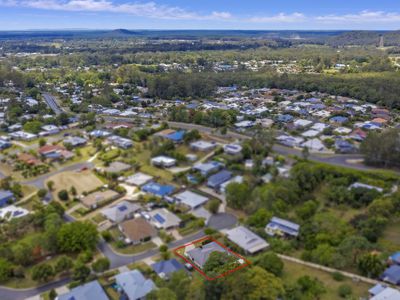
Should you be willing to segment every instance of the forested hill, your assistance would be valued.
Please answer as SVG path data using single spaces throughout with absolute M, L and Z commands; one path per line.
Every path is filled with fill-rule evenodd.
M 398 31 L 357 31 L 345 32 L 340 34 L 336 36 L 327 38 L 326 43 L 332 46 L 347 46 L 352 45 L 367 46 L 379 46 L 380 44 L 381 36 L 383 39 L 383 46 L 400 46 L 400 30 Z

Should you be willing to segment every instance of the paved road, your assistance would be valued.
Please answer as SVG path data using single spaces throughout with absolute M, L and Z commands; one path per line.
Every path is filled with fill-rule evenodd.
M 57 103 L 55 97 L 47 93 L 43 93 L 42 96 L 43 94 L 44 99 L 49 107 L 54 111 L 54 113 L 58 115 L 62 113 L 63 112 L 62 110 Z
M 94 167 L 93 163 L 85 162 L 81 162 L 83 163 L 78 163 L 66 166 L 59 169 L 53 172 L 48 173 L 30 180 L 24 181 L 21 183 L 28 185 L 32 185 L 38 188 L 38 189 L 46 187 L 45 186 L 45 181 L 49 178 L 57 174 L 67 171 L 77 171 L 83 168 L 87 168 L 90 169 Z
M 100 241 L 98 248 L 104 255 L 110 259 L 110 269 L 117 268 L 123 266 L 155 256 L 159 253 L 158 249 L 154 249 L 141 253 L 133 255 L 123 255 L 115 253 L 105 241 Z M 17 290 L 0 287 L 0 300 L 21 300 L 67 284 L 70 280 L 69 277 L 55 282 L 52 282 L 38 288 L 26 289 L 19 289 Z M 237 219 L 233 215 L 225 214 L 218 214 L 211 218 L 212 227 L 218 230 L 229 228 L 237 223 Z M 205 236 L 203 229 L 201 231 L 177 241 L 174 241 L 168 244 L 168 248 L 171 250 L 190 242 L 201 238 Z M 71 217 L 65 214 L 65 220 L 68 222 L 75 220 Z
M 359 163 L 354 163 L 350 160 L 363 160 L 363 156 L 359 154 L 325 154 L 310 153 L 309 159 L 315 161 L 359 170 L 379 170 L 379 169 Z M 210 134 L 218 133 L 216 129 L 200 125 L 193 124 L 187 123 L 171 122 L 167 122 L 171 128 L 172 127 L 179 128 L 189 130 L 197 129 L 198 131 Z M 275 144 L 273 150 L 277 153 L 285 156 L 290 155 L 302 156 L 302 151 L 298 149 L 287 147 L 281 145 Z M 229 138 L 237 139 L 242 140 L 251 138 L 250 136 L 232 131 L 228 131 L 225 136 Z

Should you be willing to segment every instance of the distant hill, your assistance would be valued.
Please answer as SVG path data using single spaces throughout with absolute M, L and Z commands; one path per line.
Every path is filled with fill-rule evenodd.
M 352 45 L 365 46 L 379 46 L 382 38 L 384 46 L 400 46 L 400 31 L 353 31 L 349 32 L 345 32 L 333 37 L 327 38 L 326 43 L 332 46 L 348 46 Z
M 117 29 L 107 32 L 103 33 L 104 36 L 109 37 L 130 37 L 140 35 L 142 34 L 138 32 L 125 29 Z

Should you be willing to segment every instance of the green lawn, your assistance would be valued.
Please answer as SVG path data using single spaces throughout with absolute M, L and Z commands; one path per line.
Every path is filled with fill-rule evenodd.
M 368 289 L 371 288 L 371 285 L 365 283 L 359 282 L 355 282 L 348 278 L 346 278 L 342 281 L 335 281 L 330 273 L 322 271 L 295 263 L 284 260 L 284 270 L 283 279 L 285 283 L 291 283 L 296 281 L 299 277 L 307 275 L 309 276 L 318 278 L 319 280 L 323 282 L 326 289 L 326 293 L 321 296 L 321 299 L 328 300 L 336 300 L 343 299 L 338 296 L 337 290 L 339 286 L 343 284 L 349 284 L 352 288 L 354 299 L 359 299 L 360 297 L 364 297 L 368 296 Z

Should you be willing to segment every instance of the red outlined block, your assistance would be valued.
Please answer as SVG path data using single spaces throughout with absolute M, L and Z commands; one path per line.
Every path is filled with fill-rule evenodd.
M 250 265 L 251 263 L 250 261 L 233 251 L 213 238 L 208 236 L 191 242 L 177 248 L 173 250 L 176 256 L 177 256 L 184 260 L 185 262 L 190 264 L 196 271 L 202 275 L 205 279 L 210 281 L 225 277 L 226 276 L 230 274 L 246 267 Z M 188 246 L 193 245 L 200 242 L 203 242 L 206 241 L 214 242 L 223 248 L 228 252 L 238 258 L 243 260 L 245 262 L 244 263 L 237 267 L 231 270 L 229 270 L 213 278 L 212 278 L 208 276 L 198 267 L 190 260 L 183 255 L 179 253 L 179 250 L 182 249 L 186 248 Z

